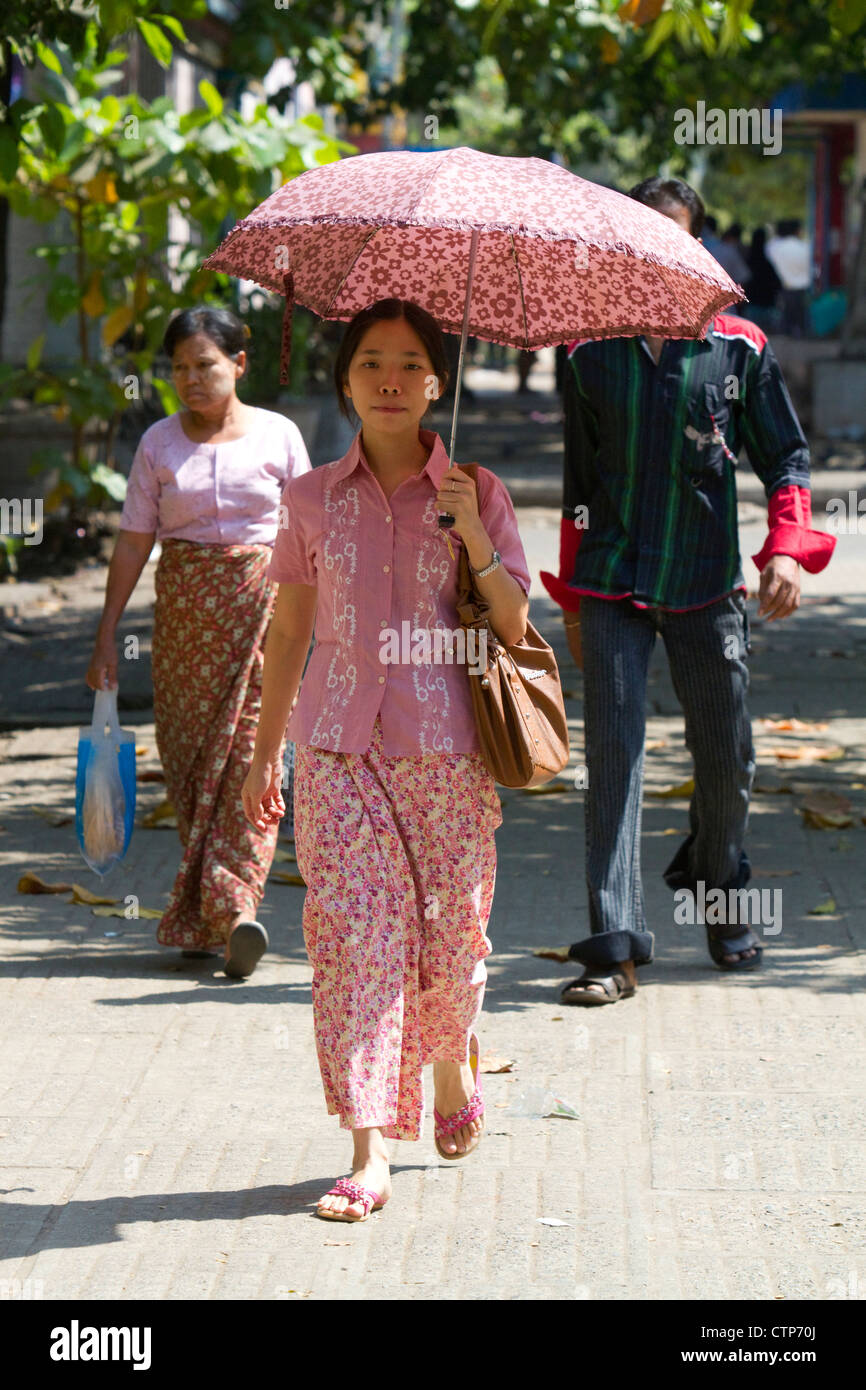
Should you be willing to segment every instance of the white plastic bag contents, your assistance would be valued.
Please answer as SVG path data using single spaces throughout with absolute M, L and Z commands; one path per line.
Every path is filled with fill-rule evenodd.
M 116 691 L 100 691 L 95 694 L 92 727 L 80 729 L 76 801 L 78 839 L 84 859 L 97 874 L 105 875 L 125 854 L 132 828 L 135 796 L 134 732 L 119 728 Z

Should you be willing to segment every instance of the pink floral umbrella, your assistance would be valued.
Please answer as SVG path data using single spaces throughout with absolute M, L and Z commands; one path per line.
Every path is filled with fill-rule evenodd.
M 326 319 L 346 320 L 381 297 L 410 299 L 429 311 L 445 332 L 461 332 L 449 464 L 453 458 L 466 336 L 530 350 L 573 340 L 649 334 L 678 338 L 699 338 L 716 312 L 745 298 L 744 292 L 695 239 L 659 212 L 542 159 L 496 156 L 461 147 L 427 152 L 392 151 L 354 156 L 309 170 L 282 186 L 237 224 L 202 266 L 245 278 L 286 297 L 279 380 L 288 382 L 293 300 Z

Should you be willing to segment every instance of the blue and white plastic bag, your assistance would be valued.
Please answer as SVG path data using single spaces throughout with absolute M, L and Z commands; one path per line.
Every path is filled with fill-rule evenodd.
M 131 837 L 134 822 L 136 790 L 135 731 L 121 729 L 118 722 L 117 691 L 95 692 L 92 726 L 79 728 L 76 792 L 76 831 L 82 855 L 89 867 L 99 875 L 105 875 L 124 857 Z

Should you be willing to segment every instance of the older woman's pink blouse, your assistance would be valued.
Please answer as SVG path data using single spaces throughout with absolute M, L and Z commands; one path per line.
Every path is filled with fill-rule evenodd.
M 280 524 L 281 493 L 288 481 L 312 469 L 300 430 L 294 422 L 279 413 L 256 407 L 252 430 L 236 440 L 214 444 L 193 442 L 184 433 L 179 412 L 151 425 L 141 437 L 129 475 L 127 493 L 120 521 L 121 528 L 139 532 L 156 532 L 157 539 L 184 539 L 204 544 L 230 545 L 273 544 Z
M 456 609 L 459 537 L 438 530 L 436 494 L 448 469 L 448 454 L 438 433 L 421 429 L 418 437 L 431 452 L 424 470 L 401 483 L 388 500 L 364 458 L 360 430 L 346 456 L 290 481 L 283 492 L 284 521 L 276 540 L 267 577 L 283 583 L 315 585 L 318 591 L 314 647 L 287 730 L 291 741 L 334 751 L 361 753 L 369 746 L 377 713 L 381 715 L 385 756 L 478 752 L 480 747 L 472 710 L 467 665 L 441 659 L 381 661 L 383 629 L 400 635 L 402 653 L 411 654 L 412 633 L 440 628 L 455 634 L 459 627 Z M 506 568 L 528 595 L 530 578 L 510 496 L 502 482 L 487 469 L 478 468 L 479 516 Z M 428 650 L 440 656 L 445 648 L 431 641 Z M 450 535 L 455 558 L 449 555 L 445 534 Z

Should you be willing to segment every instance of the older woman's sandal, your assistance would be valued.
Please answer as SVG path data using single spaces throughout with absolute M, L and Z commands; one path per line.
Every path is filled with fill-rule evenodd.
M 563 987 L 560 996 L 560 1003 L 594 1006 L 612 1003 L 635 994 L 636 988 L 621 971 L 614 971 L 609 976 L 585 970 L 580 979 L 571 982 Z M 581 987 L 589 984 L 600 985 L 604 993 Z
M 224 967 L 225 974 L 233 979 L 243 979 L 252 974 L 269 945 L 267 930 L 257 921 L 240 922 L 232 931 L 229 940 L 229 954 Z

